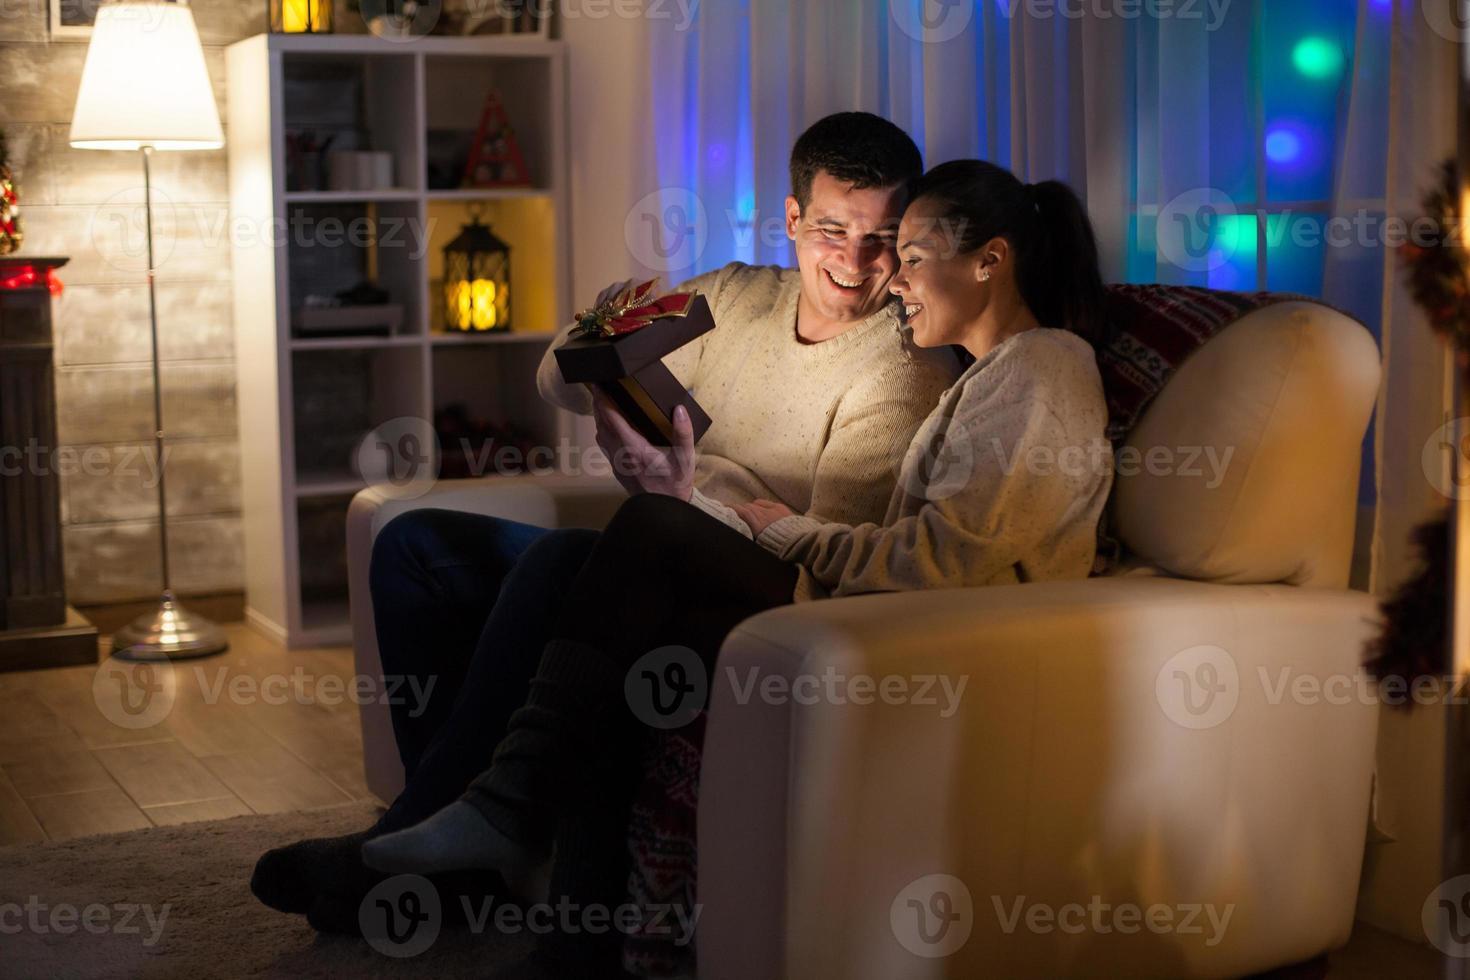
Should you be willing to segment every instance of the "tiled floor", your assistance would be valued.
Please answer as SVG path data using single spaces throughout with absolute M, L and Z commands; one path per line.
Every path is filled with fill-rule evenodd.
M 173 673 L 173 696 L 140 696 L 140 690 L 166 691 L 167 680 L 158 673 L 133 675 L 133 690 L 123 690 L 123 679 L 86 667 L 0 674 L 0 844 L 55 839 L 255 813 L 283 812 L 370 798 L 363 781 L 357 706 L 336 687 L 322 686 L 322 697 L 313 696 L 317 682 L 346 686 L 353 676 L 350 650 L 337 648 L 289 651 L 238 624 L 227 627 L 232 649 L 220 656 L 149 669 Z

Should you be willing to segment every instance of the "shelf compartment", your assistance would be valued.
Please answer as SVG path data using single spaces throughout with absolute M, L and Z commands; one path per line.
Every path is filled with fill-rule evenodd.
M 346 554 L 346 517 L 351 494 L 298 500 L 296 504 L 297 543 L 300 574 L 300 595 L 303 627 L 308 629 L 324 627 L 344 620 L 348 599 L 348 574 Z
M 368 435 L 394 419 L 423 419 L 427 402 L 423 346 L 370 349 L 297 350 L 292 352 L 292 385 L 295 414 L 293 422 L 295 479 L 298 495 L 313 496 L 312 487 L 322 490 L 356 488 L 363 484 L 358 457 Z
M 389 195 L 420 190 L 423 167 L 422 145 L 418 125 L 419 61 L 411 51 L 376 54 L 283 54 L 284 128 L 287 136 L 286 191 L 295 194 L 368 194 Z M 334 151 L 380 151 L 392 154 L 392 180 L 382 187 L 335 190 L 332 181 L 329 154 Z M 326 152 L 290 154 L 291 139 L 310 134 L 314 142 L 330 139 Z
M 424 61 L 426 124 L 426 169 L 423 186 L 432 192 L 474 190 L 460 187 L 466 160 L 485 108 L 487 97 L 492 90 L 498 93 L 510 128 L 527 167 L 530 188 L 512 188 L 525 191 L 550 187 L 553 135 L 551 111 L 552 62 L 542 57 L 500 57 L 491 59 L 429 54 Z
M 426 231 L 418 202 L 341 202 L 288 205 L 287 256 L 293 340 L 344 339 L 341 335 L 314 336 L 296 326 L 296 310 L 308 305 L 307 296 L 330 298 L 363 282 L 372 282 L 389 293 L 389 303 L 404 309 L 394 333 L 365 332 L 347 336 L 366 338 L 422 334 L 424 319 L 424 287 L 422 276 Z
M 559 329 L 555 270 L 557 251 L 555 207 L 551 197 L 529 196 L 476 202 L 441 200 L 428 202 L 426 208 L 428 291 L 428 326 L 431 336 L 448 336 L 444 330 L 443 249 L 475 215 L 510 247 L 511 284 L 511 332 L 533 333 Z
M 433 417 L 439 444 L 441 478 L 514 474 L 522 469 L 520 465 L 498 466 L 493 449 L 485 450 L 485 436 L 496 435 L 495 445 L 514 446 L 522 464 L 539 447 L 543 467 L 559 457 L 559 411 L 539 397 L 536 386 L 536 372 L 544 352 L 544 346 L 527 344 L 435 346 L 431 351 Z

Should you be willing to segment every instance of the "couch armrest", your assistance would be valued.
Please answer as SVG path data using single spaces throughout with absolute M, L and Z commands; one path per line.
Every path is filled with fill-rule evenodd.
M 415 509 L 438 508 L 500 517 L 545 527 L 602 527 L 627 495 L 617 480 L 550 474 L 494 477 L 441 481 L 421 497 L 401 498 L 394 495 L 391 487 L 369 487 L 354 495 L 347 516 L 347 550 L 350 610 L 356 674 L 378 677 L 381 671 L 369 590 L 369 571 L 373 542 L 381 528 L 398 515 Z M 367 786 L 383 800 L 391 800 L 403 787 L 403 774 L 392 732 L 389 709 L 375 700 L 360 707 Z
M 1346 941 L 1350 929 L 1366 828 L 1376 722 L 1370 690 L 1352 686 L 1375 609 L 1368 594 L 1277 586 L 1224 586 L 1148 576 L 867 596 L 781 608 L 747 620 L 726 640 L 713 684 L 699 803 L 700 976 L 706 980 L 764 977 L 864 978 L 1121 975 L 1144 978 L 1237 976 L 1309 958 Z M 1098 897 L 1105 902 L 1172 906 L 1211 903 L 1232 916 L 1222 932 L 1200 917 L 1201 932 L 1029 930 L 1024 917 L 1006 931 L 1017 902 L 1059 909 Z M 956 704 L 936 685 L 937 704 L 844 703 L 741 696 L 753 673 L 782 685 L 831 671 L 839 677 L 905 678 L 914 692 L 927 676 L 966 686 Z M 943 959 L 922 959 L 901 944 L 917 942 L 916 910 L 895 899 L 913 881 L 936 873 L 956 876 L 968 886 L 974 931 L 962 948 Z M 1292 688 L 1336 678 L 1315 696 Z

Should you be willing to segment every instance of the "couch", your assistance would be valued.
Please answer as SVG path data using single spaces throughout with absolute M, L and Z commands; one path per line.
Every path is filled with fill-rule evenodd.
M 699 802 L 699 974 L 703 980 L 918 980 L 922 978 L 1122 976 L 1140 978 L 1241 976 L 1316 957 L 1349 938 L 1368 818 L 1376 717 L 1371 691 L 1356 682 L 1377 611 L 1370 595 L 1348 589 L 1363 436 L 1378 393 L 1380 356 L 1372 336 L 1356 321 L 1314 302 L 1281 302 L 1245 316 L 1217 334 L 1181 366 L 1131 432 L 1120 458 L 1110 517 L 1126 558 L 1115 574 L 1080 581 L 862 596 L 777 609 L 748 619 L 724 642 L 719 666 L 741 677 L 899 678 L 914 693 L 926 678 L 968 679 L 954 711 L 899 698 L 741 699 L 730 684 L 716 685 L 709 710 Z M 379 674 L 366 571 L 375 533 L 410 507 L 446 507 L 552 526 L 600 526 L 624 496 L 614 481 L 555 475 L 449 481 L 410 501 L 371 487 L 355 496 L 348 518 L 354 648 L 360 673 Z M 361 715 L 369 786 L 387 800 L 402 784 L 386 708 L 368 704 Z

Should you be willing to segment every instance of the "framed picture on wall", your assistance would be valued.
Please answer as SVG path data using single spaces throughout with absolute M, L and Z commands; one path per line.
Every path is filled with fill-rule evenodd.
M 49 31 L 52 39 L 69 40 L 87 40 L 91 35 L 97 10 L 105 0 L 47 0 L 49 15 Z

